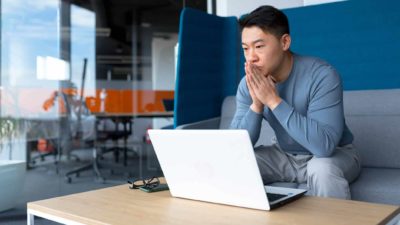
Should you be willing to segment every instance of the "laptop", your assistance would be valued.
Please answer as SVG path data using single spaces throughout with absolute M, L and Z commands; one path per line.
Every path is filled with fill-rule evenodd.
M 174 99 L 163 99 L 162 101 L 165 111 L 174 111 Z
M 280 187 L 264 186 L 256 160 L 253 148 L 248 132 L 245 130 L 149 130 L 149 135 L 172 196 L 176 197 L 216 203 L 262 210 L 269 210 L 296 199 L 305 194 L 306 190 Z

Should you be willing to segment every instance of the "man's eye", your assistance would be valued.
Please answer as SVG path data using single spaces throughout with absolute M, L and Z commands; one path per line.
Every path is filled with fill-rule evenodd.
M 242 48 L 244 49 L 242 50 L 247 51 L 247 48 L 245 47 Z
M 255 47 L 258 48 L 258 49 L 264 47 L 264 45 L 260 45 Z

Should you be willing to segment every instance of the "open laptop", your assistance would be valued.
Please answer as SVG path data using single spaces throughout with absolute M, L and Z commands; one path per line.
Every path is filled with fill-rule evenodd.
M 298 198 L 304 194 L 307 190 L 268 186 L 264 186 L 256 160 L 253 148 L 248 132 L 245 130 L 149 130 L 149 135 L 172 196 L 177 197 L 250 208 L 264 210 L 270 210 L 290 201 Z
M 162 99 L 162 101 L 165 111 L 174 111 L 174 99 Z

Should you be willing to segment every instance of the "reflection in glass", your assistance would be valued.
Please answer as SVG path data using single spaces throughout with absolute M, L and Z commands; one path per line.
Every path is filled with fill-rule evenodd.
M 59 48 L 59 0 L 34 1 L 16 0 L 1 0 L 1 36 L 0 107 L 0 128 L 1 132 L 0 149 L 0 212 L 16 207 L 17 201 L 21 198 L 25 180 L 28 142 L 38 137 L 49 138 L 48 134 L 57 135 L 58 127 L 54 120 L 58 115 L 57 111 L 47 111 L 43 108 L 43 104 L 58 87 L 58 80 L 44 79 L 48 76 L 51 77 L 56 75 L 58 66 L 50 62 L 59 59 Z M 53 123 L 43 126 L 38 126 L 44 121 L 53 121 Z M 45 77 L 38 79 L 38 69 Z M 44 66 L 39 69 L 38 61 Z M 48 74 L 42 73 L 48 70 Z
M 41 193 L 66 193 L 71 186 L 64 184 L 64 175 L 71 169 L 92 159 L 92 152 L 75 146 L 99 142 L 100 137 L 93 137 L 95 123 L 99 131 L 110 134 L 104 141 L 105 150 L 101 160 L 102 165 L 109 163 L 121 166 L 118 176 L 149 177 L 160 174 L 158 163 L 150 144 L 146 142 L 146 129 L 165 125 L 152 123 L 151 115 L 169 111 L 162 100 L 174 98 L 174 46 L 176 46 L 179 20 L 179 14 L 183 6 L 182 1 L 155 0 L 149 1 L 55 0 L 28 1 L 24 0 L 0 0 L 1 17 L 0 97 L 0 128 L 4 126 L 0 134 L 0 193 L 8 188 L 3 185 L 10 183 L 9 177 L 21 183 L 10 186 L 24 188 L 25 164 L 21 165 L 18 173 L 4 175 L 2 171 L 4 161 L 8 164 L 16 160 L 29 161 L 31 168 L 27 174 L 37 174 L 43 172 L 43 167 L 53 174 L 44 173 L 36 178 L 59 182 L 62 185 L 45 185 L 38 182 L 29 182 L 29 190 L 39 190 L 33 195 L 43 197 Z M 11 207 L 2 205 L 6 200 L 4 195 L 15 201 L 21 196 L 14 187 L 13 194 L 0 194 L 0 212 Z M 91 184 L 87 187 L 83 186 L 73 191 L 83 191 L 93 187 L 93 174 L 89 170 L 86 182 Z M 204 1 L 185 1 L 186 6 L 205 6 Z M 129 129 L 125 131 L 121 119 L 130 122 Z M 83 79 L 84 59 L 87 60 L 85 80 Z M 116 139 L 121 130 L 124 130 L 124 137 Z M 80 156 L 81 162 L 75 162 L 74 154 Z M 104 165 L 105 178 L 111 176 Z M 139 115 L 151 116 L 139 119 Z M 102 187 L 106 184 L 95 184 Z M 45 155 L 44 161 L 39 159 Z M 81 175 L 83 181 L 86 175 Z
M 95 25 L 95 15 L 93 12 L 75 5 L 71 5 L 71 81 L 77 85 L 78 89 L 81 89 L 84 85 L 84 96 L 95 96 L 95 85 L 96 75 L 95 46 L 96 48 L 95 39 L 95 34 L 96 30 Z M 82 80 L 83 64 L 84 58 L 87 58 L 87 63 L 85 80 Z
M 16 137 L 13 140 L 13 152 L 12 159 L 26 160 L 26 138 L 30 138 L 28 134 L 30 125 L 28 120 L 44 119 L 57 117 L 57 111 L 46 111 L 41 104 L 58 88 L 58 81 L 38 79 L 37 68 L 38 57 L 53 59 L 59 59 L 59 0 L 35 1 L 13 0 L 2 0 L 1 5 L 1 103 L 0 114 L 2 118 L 11 118 L 19 123 Z M 0 154 L 0 159 L 4 158 L 4 154 Z

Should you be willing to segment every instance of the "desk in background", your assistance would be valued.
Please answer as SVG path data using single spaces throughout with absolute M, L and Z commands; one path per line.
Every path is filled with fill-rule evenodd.
M 261 224 L 352 224 L 395 224 L 400 218 L 400 210 L 399 206 L 386 205 L 346 200 L 312 197 L 307 196 L 272 211 L 264 211 L 203 202 L 170 197 L 169 191 L 150 193 L 129 189 L 127 184 L 113 187 L 33 202 L 27 204 L 28 225 L 34 225 L 34 215 L 61 223 L 72 224 L 140 224 L 161 224 L 165 225 L 172 224 L 250 224 L 254 225 Z

